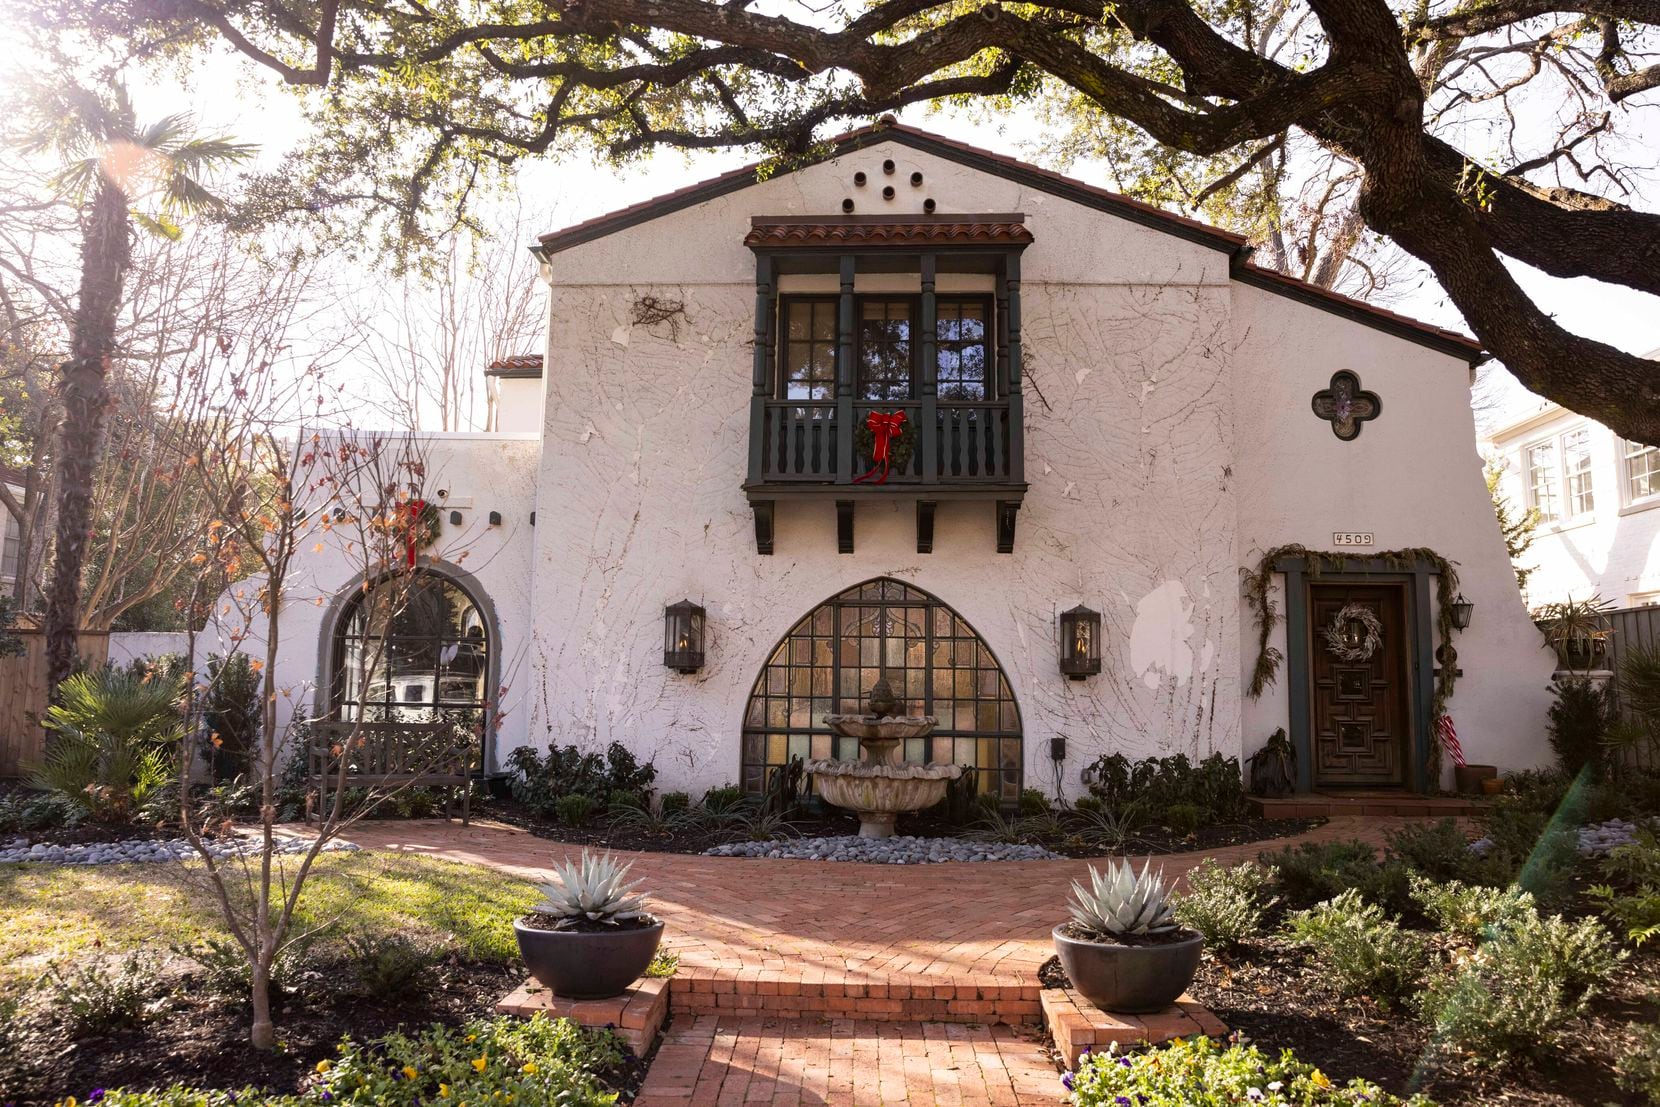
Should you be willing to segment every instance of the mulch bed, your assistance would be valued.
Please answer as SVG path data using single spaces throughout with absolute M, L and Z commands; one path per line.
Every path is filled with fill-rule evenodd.
M 1389 1006 L 1370 998 L 1341 997 L 1300 949 L 1283 940 L 1270 938 L 1251 943 L 1224 959 L 1207 955 L 1189 992 L 1228 1025 L 1269 1052 L 1290 1047 L 1302 1061 L 1316 1065 L 1334 1079 L 1362 1076 L 1397 1094 L 1422 1092 L 1447 1107 L 1473 1107 L 1494 1103 L 1538 1105 L 1637 1104 L 1643 1101 L 1621 1091 L 1613 1080 L 1613 1064 L 1632 1025 L 1653 1021 L 1660 1013 L 1654 1001 L 1643 999 L 1646 984 L 1660 976 L 1660 956 L 1650 953 L 1634 955 L 1609 990 L 1593 999 L 1589 1013 L 1568 1027 L 1561 1048 L 1535 1062 L 1517 1061 L 1496 1071 L 1454 1061 L 1433 1067 L 1429 1062 L 1430 1030 L 1408 1005 Z
M 362 1042 L 401 1028 L 412 1032 L 433 1023 L 453 1025 L 491 1014 L 497 1001 L 523 980 L 523 968 L 451 961 L 426 971 L 424 985 L 404 995 L 368 997 L 330 991 L 318 984 L 304 986 L 300 995 L 287 997 L 275 1014 L 279 1046 L 273 1051 L 253 1050 L 247 1042 L 249 1016 L 245 1005 L 204 997 L 191 987 L 190 973 L 180 973 L 166 1007 L 143 1025 L 74 1040 L 59 1026 L 34 1019 L 11 1057 L 0 1056 L 0 1088 L 21 1093 L 20 1105 L 47 1105 L 73 1094 L 83 1102 L 94 1089 L 164 1087 L 176 1082 L 207 1088 L 234 1089 L 251 1086 L 275 1093 L 295 1092 L 321 1059 L 334 1057 L 336 1044 L 345 1033 Z M 634 1057 L 620 1071 L 604 1075 L 612 1088 L 622 1090 L 624 1103 L 631 1101 L 644 1079 L 646 1063 Z M 333 974 L 325 970 L 311 974 L 325 980 Z
M 735 840 L 732 830 L 711 826 L 660 835 L 644 834 L 629 828 L 610 828 L 601 815 L 589 826 L 574 826 L 550 821 L 509 800 L 493 800 L 473 813 L 523 828 L 538 837 L 569 844 L 630 851 L 693 854 Z M 1127 841 L 1123 852 L 1161 854 L 1208 850 L 1295 835 L 1324 824 L 1325 818 L 1251 819 L 1235 823 L 1210 825 L 1185 838 L 1162 827 L 1144 827 Z M 858 820 L 849 814 L 835 811 L 825 814 L 804 815 L 789 822 L 798 837 L 825 837 L 858 834 Z M 897 833 L 928 837 L 968 837 L 974 828 L 956 824 L 925 813 L 901 818 Z M 1079 843 L 1032 839 L 1036 843 L 1068 857 L 1085 858 L 1115 855 L 1120 851 L 1105 851 Z

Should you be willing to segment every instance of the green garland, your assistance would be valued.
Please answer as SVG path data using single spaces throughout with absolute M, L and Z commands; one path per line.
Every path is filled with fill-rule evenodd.
M 1268 643 L 1281 617 L 1269 594 L 1276 562 L 1283 558 L 1303 558 L 1309 578 L 1318 578 L 1323 570 L 1340 571 L 1352 560 L 1380 561 L 1394 571 L 1410 571 L 1427 561 L 1436 573 L 1437 605 L 1436 631 L 1440 644 L 1451 649 L 1453 629 L 1451 610 L 1458 591 L 1458 576 L 1454 563 L 1426 546 L 1364 554 L 1311 550 L 1299 544 L 1286 544 L 1265 552 L 1254 570 L 1241 569 L 1244 595 L 1258 625 L 1259 651 L 1247 693 L 1255 700 L 1275 681 L 1284 655 Z M 1444 664 L 1438 666 L 1431 718 L 1444 714 L 1455 687 L 1457 666 Z M 1432 738 L 1429 744 L 1431 777 L 1439 775 L 1441 750 L 1440 743 Z

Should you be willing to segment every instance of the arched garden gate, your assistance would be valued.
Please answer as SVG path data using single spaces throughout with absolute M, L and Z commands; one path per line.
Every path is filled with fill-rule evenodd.
M 935 715 L 940 723 L 931 737 L 906 741 L 905 760 L 970 765 L 978 775 L 978 792 L 998 794 L 1005 803 L 1016 802 L 1022 783 L 1022 730 L 1019 711 L 1006 677 L 994 655 L 968 623 L 938 598 L 898 580 L 880 578 L 852 587 L 820 605 L 798 622 L 773 651 L 754 684 L 745 712 L 741 756 L 743 788 L 761 791 L 771 773 L 794 757 L 857 759 L 857 740 L 836 735 L 824 724 L 825 715 L 863 711 L 863 700 L 885 669 L 905 714 Z

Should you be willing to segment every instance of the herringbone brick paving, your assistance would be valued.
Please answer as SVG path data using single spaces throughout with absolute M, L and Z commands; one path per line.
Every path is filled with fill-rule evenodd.
M 1063 916 L 1071 882 L 1087 872 L 1084 860 L 898 866 L 631 853 L 652 910 L 667 921 L 665 945 L 681 959 L 670 993 L 674 1020 L 642 1093 L 640 1107 L 703 1104 L 1020 1104 L 1061 1102 L 1056 1072 L 1030 1032 L 1004 1024 L 1037 1020 L 1036 971 L 1052 952 L 1049 931 Z M 539 880 L 552 862 L 581 852 L 484 819 L 468 827 L 432 820 L 359 823 L 348 836 L 360 845 L 483 865 L 520 877 Z M 1272 845 L 1355 837 L 1378 843 L 1406 818 L 1348 816 Z M 1231 862 L 1254 857 L 1267 843 L 1157 858 L 1173 880 L 1208 856 Z

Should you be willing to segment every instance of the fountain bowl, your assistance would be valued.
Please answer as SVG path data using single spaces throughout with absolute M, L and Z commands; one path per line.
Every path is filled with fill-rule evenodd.
M 902 744 L 905 739 L 927 736 L 938 723 L 932 716 L 888 716 L 842 714 L 828 716 L 826 722 L 840 734 L 859 739 L 862 761 L 814 759 L 805 763 L 805 770 L 812 775 L 816 792 L 827 803 L 852 810 L 860 820 L 860 837 L 882 838 L 894 835 L 897 815 L 933 807 L 945 798 L 949 784 L 963 774 L 962 766 L 945 764 L 916 765 L 903 762 Z

